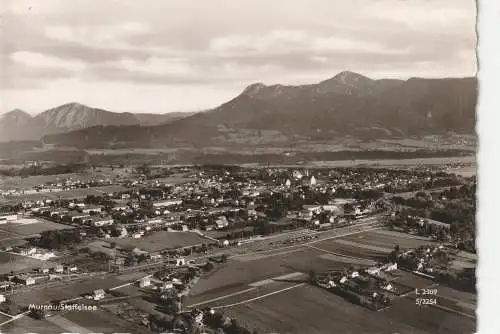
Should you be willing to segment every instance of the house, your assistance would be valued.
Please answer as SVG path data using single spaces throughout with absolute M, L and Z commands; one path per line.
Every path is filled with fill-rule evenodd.
M 144 277 L 139 280 L 139 287 L 142 288 L 147 287 L 151 285 L 151 282 L 150 277 Z
M 47 273 L 49 272 L 49 268 L 37 268 L 36 271 L 40 273 Z
M 351 274 L 351 278 L 354 278 L 359 277 L 359 272 L 357 271 L 353 271 Z
M 397 270 L 398 266 L 397 267 L 397 263 L 389 263 L 385 265 L 384 266 L 384 271 L 388 272 L 390 271 Z
M 114 224 L 113 218 L 109 217 L 94 217 L 96 218 L 92 218 L 92 225 L 97 227 L 113 225 L 113 222 Z
M 319 282 L 318 285 L 322 287 L 328 289 L 332 289 L 330 288 L 336 287 L 336 285 L 334 281 L 333 280 L 329 280 L 329 281 L 325 283 L 323 282 Z
M 0 289 L 4 289 L 4 290 L 10 287 L 11 286 L 11 282 L 7 281 L 2 281 L 4 282 L 0 282 Z
M 343 214 L 343 210 L 340 206 L 331 204 L 327 204 L 322 206 L 322 210 L 325 211 L 337 214 Z
M 217 229 L 221 229 L 226 227 L 230 224 L 225 216 L 219 216 L 215 222 Z
M 153 260 L 160 260 L 162 259 L 162 255 L 158 253 L 150 253 L 149 256 L 150 259 Z
M 4 295 L 2 294 L 0 294 L 0 303 L 2 303 L 6 301 L 6 299 Z
M 58 273 L 62 273 L 64 271 L 64 267 L 62 265 L 58 265 L 54 268 L 54 272 Z
M 163 223 L 163 219 L 159 218 L 160 219 L 150 219 L 146 221 L 147 224 L 152 225 L 161 224 Z
M 124 227 L 123 227 L 120 232 L 120 237 L 126 237 L 128 234 L 128 232 L 126 228 Z
M 303 205 L 303 209 L 308 211 L 314 214 L 318 214 L 322 212 L 322 206 L 320 205 Z
M 99 289 L 94 291 L 92 296 L 94 300 L 99 300 L 104 298 L 105 297 L 105 293 L 103 289 Z
M 129 208 L 128 205 L 115 205 L 112 209 L 112 211 L 125 211 Z
M 82 223 L 86 223 L 90 221 L 91 221 L 91 219 L 90 215 L 83 213 L 76 212 L 72 212 L 64 215 L 64 217 L 68 217 L 71 222 L 81 221 Z
M 63 216 L 69 212 L 67 209 L 58 208 L 60 209 L 55 208 L 57 209 L 54 209 L 48 210 L 48 215 L 52 217 L 62 219 L 60 218 L 65 217 Z
M 171 282 L 164 282 L 161 287 L 162 290 L 166 290 L 173 289 L 174 285 L 173 286 L 173 282 L 169 281 Z
M 96 213 L 100 213 L 102 211 L 102 207 L 98 206 L 91 206 L 83 208 L 80 211 L 83 213 L 87 214 Z
M 34 247 L 29 247 L 31 248 L 21 250 L 20 253 L 22 255 L 27 256 L 31 256 L 37 253 L 37 249 Z
M 202 325 L 203 323 L 204 317 L 204 313 L 200 311 L 194 316 L 194 320 L 197 325 Z
M 67 266 L 66 269 L 69 272 L 76 272 L 78 270 L 77 266 L 73 265 L 69 265 L 71 266 Z
M 311 186 L 315 186 L 317 183 L 317 181 L 315 177 L 313 176 L 311 176 L 310 183 Z
M 182 285 L 183 283 L 180 279 L 174 278 L 172 280 L 172 284 L 175 285 Z
M 35 283 L 35 279 L 32 277 L 22 274 L 18 276 L 17 275 L 16 280 L 21 284 L 23 284 L 27 286 L 36 284 Z

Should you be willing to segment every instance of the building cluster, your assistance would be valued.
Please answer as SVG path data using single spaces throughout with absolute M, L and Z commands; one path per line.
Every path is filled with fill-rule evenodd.
M 398 255 L 397 261 L 400 267 L 413 271 L 426 274 L 432 276 L 439 272 L 447 271 L 456 251 L 443 245 L 438 246 L 422 246 L 416 249 L 409 250 Z
M 51 267 L 47 266 L 35 268 L 28 272 L 21 272 L 14 274 L 12 273 L 3 275 L 3 279 L 0 283 L 0 289 L 6 290 L 11 289 L 15 289 L 19 286 L 29 286 L 55 280 L 59 280 L 67 277 L 82 274 L 76 265 L 66 265 L 56 264 Z
M 391 282 L 392 279 L 391 272 L 397 269 L 397 263 L 389 263 L 362 270 L 346 270 L 342 272 L 336 272 L 323 274 L 315 279 L 315 284 L 321 287 L 329 290 L 344 297 L 352 302 L 362 305 L 374 310 L 378 310 L 390 306 L 396 289 Z

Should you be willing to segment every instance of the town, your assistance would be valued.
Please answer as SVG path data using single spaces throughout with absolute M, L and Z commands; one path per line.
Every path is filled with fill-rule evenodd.
M 287 309 L 289 303 L 328 310 L 342 307 L 351 319 L 372 318 L 365 310 L 396 319 L 403 333 L 415 324 L 404 317 L 419 308 L 416 317 L 429 317 L 439 322 L 441 313 L 455 317 L 448 330 L 457 333 L 457 323 L 464 328 L 475 328 L 475 195 L 476 179 L 449 172 L 452 166 L 416 166 L 406 169 L 377 167 L 327 168 L 208 165 L 169 167 L 143 164 L 138 166 L 74 166 L 61 173 L 61 166 L 37 168 L 37 175 L 1 179 L 0 249 L 1 271 L 0 317 L 2 329 L 31 331 L 39 326 L 80 332 L 103 331 L 120 328 L 121 332 L 224 333 L 264 333 L 286 330 L 295 323 L 282 325 L 275 317 L 299 317 L 301 327 L 292 330 L 306 332 L 313 326 L 328 326 L 328 319 L 305 319 L 292 308 Z M 438 290 L 438 296 L 428 296 L 426 305 L 418 306 L 418 290 Z M 372 330 L 384 330 L 383 317 L 375 321 Z M 273 297 L 284 303 L 278 310 L 272 306 Z M 78 312 L 68 306 L 75 303 L 83 305 Z M 261 308 L 269 313 L 269 317 L 259 316 Z M 361 333 L 367 330 L 363 321 L 358 329 Z

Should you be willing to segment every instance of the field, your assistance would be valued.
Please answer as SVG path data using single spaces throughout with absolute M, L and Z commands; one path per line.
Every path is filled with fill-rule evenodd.
M 56 223 L 37 218 L 35 219 L 29 219 L 21 220 L 22 223 L 17 222 L 15 223 L 8 223 L 0 225 L 0 248 L 18 246 L 27 242 L 23 239 L 33 235 L 38 234 L 44 231 L 66 229 L 73 228 L 66 225 Z
M 473 333 L 476 321 L 472 317 L 476 302 L 476 296 L 445 287 L 438 287 L 440 308 L 416 306 L 414 288 L 434 287 L 436 283 L 408 272 L 398 270 L 394 274 L 393 284 L 397 288 L 399 297 L 395 296 L 394 305 L 387 309 L 377 312 L 355 305 L 332 293 L 303 283 L 309 270 L 322 271 L 340 269 L 350 266 L 366 267 L 387 256 L 397 243 L 402 249 L 411 248 L 430 243 L 428 239 L 385 230 L 373 230 L 343 237 L 253 254 L 243 254 L 230 257 L 229 261 L 199 281 L 186 301 L 186 305 L 191 306 L 201 305 L 219 308 L 251 329 L 257 328 L 265 332 L 278 331 L 282 333 Z M 302 272 L 302 277 L 282 278 L 288 274 L 295 275 Z
M 145 276 L 145 274 L 138 272 L 139 273 L 118 274 L 96 277 L 88 279 L 61 283 L 56 286 L 40 286 L 32 288 L 30 291 L 19 294 L 16 294 L 11 297 L 12 302 L 20 306 L 25 306 L 31 303 L 45 303 L 56 300 L 61 300 L 77 298 L 84 294 L 91 293 L 97 289 L 104 289 L 104 290 L 112 288 L 135 281 L 140 278 Z
M 377 166 L 392 167 L 392 166 L 401 168 L 407 166 L 430 165 L 439 165 L 459 163 L 475 163 L 476 159 L 472 154 L 471 156 L 455 157 L 435 157 L 429 158 L 407 159 L 374 159 L 366 160 L 362 159 L 348 160 L 324 161 L 314 161 L 304 162 L 303 164 L 281 165 L 272 165 L 268 167 L 295 167 L 299 166 L 322 167 L 328 167 L 332 168 L 341 167 L 368 166 Z M 260 165 L 256 163 L 243 164 L 249 166 L 257 167 Z
M 468 167 L 451 168 L 447 170 L 448 173 L 452 173 L 457 175 L 465 177 L 469 177 L 477 175 L 477 166 L 466 166 Z
M 40 334 L 51 333 L 62 333 L 66 331 L 62 328 L 45 319 L 46 320 L 37 320 L 28 316 L 25 316 L 21 318 L 2 326 L 2 330 L 6 333 L 13 334 L 40 333 Z
M 121 248 L 126 248 L 130 249 L 137 248 L 151 252 L 160 251 L 160 250 L 178 248 L 206 243 L 210 240 L 205 239 L 197 234 L 190 232 L 173 232 L 161 231 L 138 239 L 132 238 L 115 238 L 109 239 L 110 243 L 112 241 L 116 242 L 117 246 Z
M 28 316 L 22 318 L 1 327 L 6 333 L 13 334 L 38 333 L 42 334 L 65 333 L 123 333 L 136 333 L 139 329 L 141 333 L 148 334 L 152 333 L 146 327 L 142 326 L 138 328 L 138 326 L 121 319 L 110 313 L 102 309 L 98 309 L 95 311 L 75 311 L 58 314 L 42 320 L 36 320 Z
M 435 309 L 417 307 L 412 299 L 401 299 L 396 301 L 394 306 L 380 312 L 375 312 L 345 301 L 342 297 L 316 287 L 305 285 L 246 304 L 233 307 L 226 309 L 226 313 L 237 318 L 242 324 L 252 328 L 258 328 L 265 332 L 278 331 L 285 333 L 384 333 L 470 333 L 474 332 L 474 323 L 467 319 Z
M 12 271 L 16 272 L 39 267 L 50 264 L 52 262 L 44 261 L 24 256 L 4 252 L 0 252 L 0 274 L 9 273 Z
M 48 200 L 65 199 L 69 199 L 84 198 L 89 195 L 93 195 L 97 196 L 102 195 L 106 193 L 111 193 L 126 190 L 126 188 L 122 186 L 118 185 L 108 185 L 110 186 L 105 186 L 86 188 L 81 188 L 64 191 L 47 192 L 43 193 L 27 194 L 15 196 L 10 196 L 5 198 L 0 201 L 0 205 L 2 203 L 8 204 L 9 203 L 17 203 L 24 200 L 29 201 Z
M 54 230 L 69 229 L 74 228 L 67 225 L 55 223 L 53 222 L 38 218 L 30 218 L 21 220 L 15 223 L 8 223 L 0 225 L 0 231 L 20 236 L 27 236 L 40 233 L 45 231 Z

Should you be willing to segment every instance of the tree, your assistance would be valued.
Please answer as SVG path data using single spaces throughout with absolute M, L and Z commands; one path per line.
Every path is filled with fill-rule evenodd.
M 126 259 L 126 264 L 130 266 L 132 266 L 136 265 L 138 261 L 137 262 L 137 257 L 131 252 L 130 252 Z
M 315 283 L 317 279 L 317 275 L 316 271 L 315 271 L 311 269 L 309 272 L 309 282 L 311 283 Z
M 214 266 L 211 262 L 207 262 L 203 267 L 203 270 L 207 272 L 211 271 L 214 267 Z

